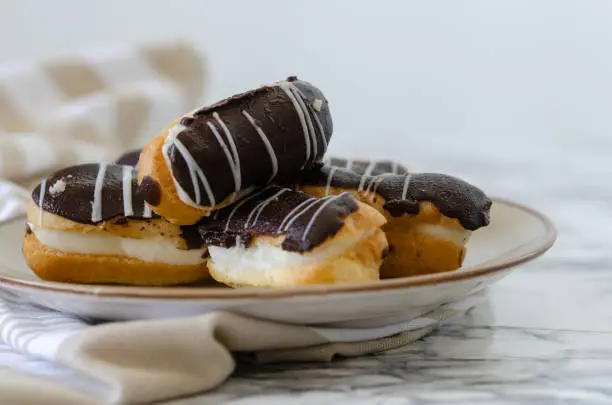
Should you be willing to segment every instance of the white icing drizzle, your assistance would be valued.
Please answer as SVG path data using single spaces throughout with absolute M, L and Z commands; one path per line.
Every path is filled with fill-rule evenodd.
M 223 139 L 215 126 L 211 122 L 207 122 L 208 127 L 209 127 L 219 143 L 226 156 L 229 165 L 232 172 L 234 184 L 234 192 L 231 201 L 233 202 L 235 199 L 237 194 L 240 189 L 241 185 L 240 169 L 235 165 L 234 157 L 230 154 L 230 150 Z
M 46 191 L 47 180 L 43 179 L 40 186 L 39 201 L 39 218 L 40 226 L 43 226 L 43 216 L 44 212 L 43 207 L 43 203 Z
M 296 221 L 311 208 L 318 203 L 322 201 L 326 201 L 332 197 L 325 197 L 322 199 L 317 199 L 315 198 L 311 203 L 307 205 L 299 212 L 290 219 L 287 223 L 282 231 L 285 232 L 292 226 L 295 221 Z
M 329 172 L 327 178 L 325 189 L 325 196 L 328 196 L 329 194 L 332 180 L 335 173 L 338 169 L 337 167 L 332 167 Z
M 411 177 L 412 177 L 411 174 L 407 174 L 405 179 L 402 194 L 402 198 L 400 199 L 404 200 L 406 199 L 407 193 L 408 188 Z
M 132 194 L 132 175 L 133 169 L 128 166 L 122 166 L 122 180 L 123 198 L 124 212 L 124 216 L 129 217 L 134 215 L 133 211 Z
M 171 161 L 169 157 L 169 150 L 172 145 L 174 145 L 176 137 L 184 130 L 188 128 L 183 125 L 179 123 L 169 129 L 162 148 L 162 154 L 166 163 L 166 165 L 171 173 L 171 176 L 173 180 L 179 199 L 189 206 L 197 207 L 197 205 L 189 196 L 184 190 L 179 183 L 172 172 L 172 165 Z
M 150 207 L 145 203 L 143 209 L 143 218 L 151 218 L 152 216 L 152 211 Z
M 245 223 L 244 226 L 245 229 L 248 228 L 251 218 L 255 215 L 252 222 L 251 226 L 255 226 L 259 217 L 261 213 L 269 203 L 277 198 L 284 193 L 290 189 L 282 189 L 270 197 L 261 202 L 254 207 L 249 214 Z
M 107 163 L 101 163 L 99 166 L 99 170 L 97 176 L 95 184 L 92 204 L 92 208 L 91 221 L 94 223 L 98 222 L 102 220 L 102 193 L 105 175 L 107 167 Z
M 233 216 L 238 209 L 244 204 L 248 201 L 260 195 L 265 192 L 269 188 L 265 188 L 241 200 L 236 204 L 235 203 L 234 207 L 228 216 L 224 230 L 226 233 L 229 229 L 230 222 Z
M 325 149 L 327 148 L 327 139 L 321 123 L 315 110 L 319 112 L 322 105 L 322 100 L 316 98 L 311 105 L 310 103 L 308 106 L 316 122 L 320 132 L 322 141 Z M 307 99 L 301 90 L 294 85 L 292 85 L 294 90 L 303 98 L 301 99 Z M 320 103 L 316 104 L 320 107 L 315 109 L 314 103 L 318 101 Z M 314 134 L 315 138 L 316 138 L 316 133 Z M 316 154 L 316 147 L 315 149 L 315 156 Z
M 323 143 L 324 147 L 324 149 L 326 149 L 328 144 L 325 132 L 324 133 L 323 127 L 319 119 L 317 114 L 313 112 L 313 117 L 314 117 L 318 127 L 321 135 L 321 139 Z
M 294 86 L 290 82 L 286 81 L 282 81 L 277 84 L 287 95 L 291 101 L 297 113 L 300 120 L 303 131 L 305 141 L 306 151 L 306 160 L 304 166 L 310 161 L 311 155 L 311 150 L 310 137 L 308 133 L 308 128 L 305 120 L 304 113 L 300 107 L 296 97 L 290 89 Z
M 235 188 L 236 193 L 240 190 L 242 186 L 241 181 L 241 172 L 240 159 L 234 139 L 231 133 L 225 123 L 221 119 L 218 113 L 214 112 L 212 115 L 218 124 L 223 130 L 229 143 L 233 158 L 234 169 L 236 173 L 235 179 L 237 180 L 237 184 Z M 237 194 L 233 194 L 231 201 L 233 201 L 237 198 Z
M 364 191 L 366 196 L 371 193 L 371 191 L 377 180 L 379 176 L 380 175 L 373 176 L 375 177 L 370 178 L 367 186 Z
M 297 212 L 300 208 L 316 199 L 315 197 L 310 197 L 295 207 L 285 216 L 281 222 L 281 223 L 277 229 L 276 233 L 282 233 L 283 227 L 293 214 Z
M 315 212 L 308 223 L 302 235 L 302 241 L 304 241 L 307 237 L 309 232 L 317 218 L 324 209 L 330 204 L 337 199 L 346 194 L 349 194 L 346 192 L 344 192 L 332 198 L 330 198 L 326 201 L 321 204 L 321 205 Z
M 242 110 L 242 113 L 247 119 L 259 135 L 261 138 L 268 152 L 272 165 L 272 174 L 268 180 L 269 183 L 275 178 L 278 172 L 278 163 L 276 155 L 274 150 L 269 140 L 263 131 L 256 123 L 252 117 L 250 116 L 246 110 Z
M 294 95 L 299 104 L 305 118 L 311 143 L 312 149 L 312 156 L 313 160 L 317 159 L 318 152 L 317 135 L 315 130 L 313 124 L 310 112 L 307 107 L 302 96 L 298 92 L 296 87 L 292 84 L 291 85 L 290 90 Z
M 314 99 L 312 103 L 311 104 L 313 109 L 317 111 L 318 112 L 320 112 L 323 102 L 321 99 Z
M 376 163 L 373 161 L 371 161 L 366 168 L 363 174 L 362 174 L 358 189 L 358 191 L 363 191 L 364 187 L 365 187 L 365 183 L 368 177 L 372 172 L 375 167 Z
M 371 189 L 370 199 L 371 198 L 372 198 L 376 195 L 377 189 L 384 178 L 389 175 L 392 175 L 392 173 L 383 173 L 374 177 L 373 181 L 370 184 L 369 189 Z
M 215 198 L 208 181 L 200 166 L 195 161 L 187 149 L 182 143 L 182 142 L 175 138 L 173 142 L 176 147 L 181 154 L 187 165 L 193 184 L 196 199 L 195 203 L 201 206 L 201 191 L 196 176 L 197 175 L 203 184 L 208 197 L 210 206 L 215 206 L 216 204 Z

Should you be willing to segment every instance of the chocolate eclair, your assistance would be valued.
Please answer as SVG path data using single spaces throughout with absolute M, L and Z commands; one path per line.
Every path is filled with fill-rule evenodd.
M 138 285 L 169 285 L 193 282 L 208 277 L 208 272 L 205 263 L 206 250 L 196 229 L 192 227 L 181 227 L 170 223 L 152 212 L 138 192 L 137 173 L 133 167 L 111 164 L 84 164 L 60 170 L 44 180 L 34 189 L 28 212 L 28 221 L 23 243 L 23 252 L 27 263 L 38 276 L 46 280 L 79 283 L 112 283 Z
M 332 167 L 344 169 L 362 175 L 373 176 L 385 173 L 398 174 L 404 174 L 408 173 L 408 167 L 393 160 L 383 159 L 379 160 L 363 159 L 353 159 L 331 156 L 327 156 L 320 162 L 326 165 Z
M 285 182 L 323 157 L 332 134 L 333 126 L 327 100 L 321 91 L 309 83 L 291 77 L 286 80 L 233 96 L 209 106 L 197 109 L 174 122 L 157 137 L 147 144 L 140 155 L 138 164 L 139 182 L 145 184 L 144 199 L 154 211 L 176 224 L 189 225 L 208 215 L 213 211 L 233 203 L 248 194 L 272 182 L 279 183 Z
M 210 254 L 208 265 L 212 277 L 218 281 L 231 286 L 258 286 L 275 287 L 369 281 L 378 279 L 380 264 L 388 249 L 386 238 L 381 228 L 385 221 L 384 217 L 371 207 L 356 200 L 352 194 L 344 193 L 323 198 L 318 198 L 287 188 L 271 185 L 244 198 L 235 204 L 216 211 L 213 215 L 202 219 L 198 227 Z
M 142 151 L 142 149 L 133 149 L 135 150 L 130 150 L 127 152 L 121 155 L 114 163 L 120 165 L 125 165 L 135 167 L 137 167 L 139 159 L 140 154 Z
M 376 175 L 360 174 L 346 169 L 318 164 L 301 175 L 294 187 L 314 196 L 323 197 L 349 192 L 356 196 L 361 202 L 366 203 L 375 208 L 384 215 L 387 221 L 383 228 L 389 241 L 390 251 L 381 268 L 381 278 L 387 278 L 427 274 L 455 270 L 462 265 L 466 251 L 466 244 L 472 231 L 488 225 L 491 200 L 478 188 L 460 179 L 448 175 L 431 173 L 407 173 L 403 174 L 381 173 Z

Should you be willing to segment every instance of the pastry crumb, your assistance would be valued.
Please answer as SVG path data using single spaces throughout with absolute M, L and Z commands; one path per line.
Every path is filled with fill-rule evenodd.
M 66 183 L 64 179 L 65 178 L 59 178 L 49 189 L 49 191 L 50 195 L 55 196 L 60 194 L 64 192 L 66 188 Z
M 320 112 L 322 105 L 323 101 L 320 99 L 315 99 L 312 103 L 312 107 L 318 112 Z

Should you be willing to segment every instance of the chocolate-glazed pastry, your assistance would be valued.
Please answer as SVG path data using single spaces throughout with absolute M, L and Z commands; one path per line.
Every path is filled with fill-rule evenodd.
M 292 78 L 233 96 L 210 106 L 198 109 L 171 124 L 162 134 L 147 144 L 140 156 L 138 168 L 140 180 L 149 177 L 150 181 L 157 182 L 161 191 L 161 199 L 153 202 L 144 194 L 146 200 L 154 211 L 177 224 L 192 224 L 213 211 L 232 203 L 253 191 L 272 182 L 279 183 L 288 181 L 302 170 L 322 159 L 332 135 L 333 126 L 327 100 L 321 91 L 309 83 Z
M 56 172 L 36 186 L 32 194 L 33 201 L 38 205 L 42 211 L 54 214 L 75 222 L 86 224 L 94 224 L 120 216 L 138 219 L 146 219 L 158 216 L 152 212 L 138 192 L 137 174 L 133 167 L 111 164 L 84 164 L 66 168 Z
M 378 270 L 387 246 L 386 238 L 380 228 L 385 220 L 375 209 L 356 201 L 352 194 L 345 193 L 325 198 L 316 198 L 301 192 L 272 185 L 252 194 L 233 205 L 216 211 L 211 217 L 203 218 L 199 224 L 199 229 L 211 255 L 208 264 L 211 275 L 218 281 L 233 286 L 289 286 L 318 283 L 359 282 L 378 279 Z
M 327 166 L 345 169 L 352 172 L 362 175 L 373 176 L 386 173 L 397 174 L 404 174 L 408 173 L 408 168 L 404 165 L 394 161 L 385 159 L 381 160 L 355 159 L 351 159 L 331 156 L 327 156 L 320 162 Z
M 296 188 L 318 197 L 337 194 L 349 191 L 361 201 L 374 207 L 386 217 L 387 223 L 383 228 L 387 235 L 391 250 L 381 269 L 381 277 L 395 277 L 426 274 L 458 269 L 461 265 L 466 252 L 465 246 L 472 231 L 488 225 L 491 201 L 480 189 L 460 179 L 448 175 L 431 173 L 411 173 L 401 174 L 383 173 L 375 175 L 359 174 L 345 169 L 318 164 L 306 171 L 298 178 Z
M 137 150 L 132 150 L 127 152 L 122 155 L 114 162 L 115 164 L 124 165 L 135 167 L 137 166 L 139 158 L 141 151 L 141 149 L 135 149 Z
M 182 227 L 172 224 L 152 212 L 138 193 L 137 174 L 133 167 L 110 164 L 84 164 L 60 170 L 42 181 L 34 190 L 28 212 L 28 232 L 24 235 L 23 252 L 27 263 L 38 276 L 47 280 L 80 283 L 111 283 L 141 285 L 163 285 L 187 283 L 206 278 L 208 274 L 203 256 L 207 252 L 195 227 Z

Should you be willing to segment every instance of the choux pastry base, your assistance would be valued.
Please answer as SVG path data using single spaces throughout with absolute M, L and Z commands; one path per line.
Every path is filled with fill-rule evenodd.
M 381 279 L 431 274 L 455 270 L 461 267 L 466 253 L 465 245 L 471 233 L 463 228 L 458 220 L 449 218 L 441 214 L 435 206 L 428 202 L 421 203 L 419 213 L 415 215 L 405 214 L 400 217 L 393 217 L 383 208 L 385 201 L 378 195 L 368 192 L 361 192 L 331 187 L 329 191 L 330 196 L 346 191 L 352 192 L 359 200 L 372 206 L 385 216 L 387 222 L 382 228 L 388 239 L 390 250 L 380 269 L 380 275 Z M 454 233 L 463 243 L 458 244 L 456 240 L 442 238 L 423 232 L 418 227 L 423 224 L 437 225 Z M 309 194 L 319 197 L 325 197 L 325 187 L 317 186 L 302 186 L 298 188 Z
M 215 260 L 213 252 L 207 264 L 212 277 L 216 280 L 233 287 L 246 286 L 287 287 L 315 284 L 328 284 L 362 282 L 379 280 L 379 269 L 383 259 L 388 251 L 388 244 L 386 236 L 380 227 L 385 221 L 384 217 L 374 209 L 364 204 L 360 204 L 359 210 L 346 217 L 344 227 L 335 235 L 331 237 L 322 244 L 304 255 L 315 254 L 322 249 L 332 248 L 336 245 L 343 245 L 346 239 L 359 241 L 339 253 L 320 260 L 314 260 L 307 265 L 292 267 L 275 268 L 271 267 L 264 270 L 243 268 L 236 272 L 231 269 L 222 269 L 215 265 Z M 258 236 L 252 242 L 251 247 L 260 245 L 277 246 L 279 251 L 284 237 Z
M 50 248 L 39 241 L 33 233 L 29 233 L 24 237 L 23 246 L 23 251 L 26 262 L 31 269 L 43 280 L 84 284 L 116 284 L 150 286 L 172 285 L 190 283 L 207 278 L 209 273 L 205 264 L 195 265 L 170 265 L 162 263 L 145 262 L 138 259 L 121 256 L 84 254 L 63 252 Z

